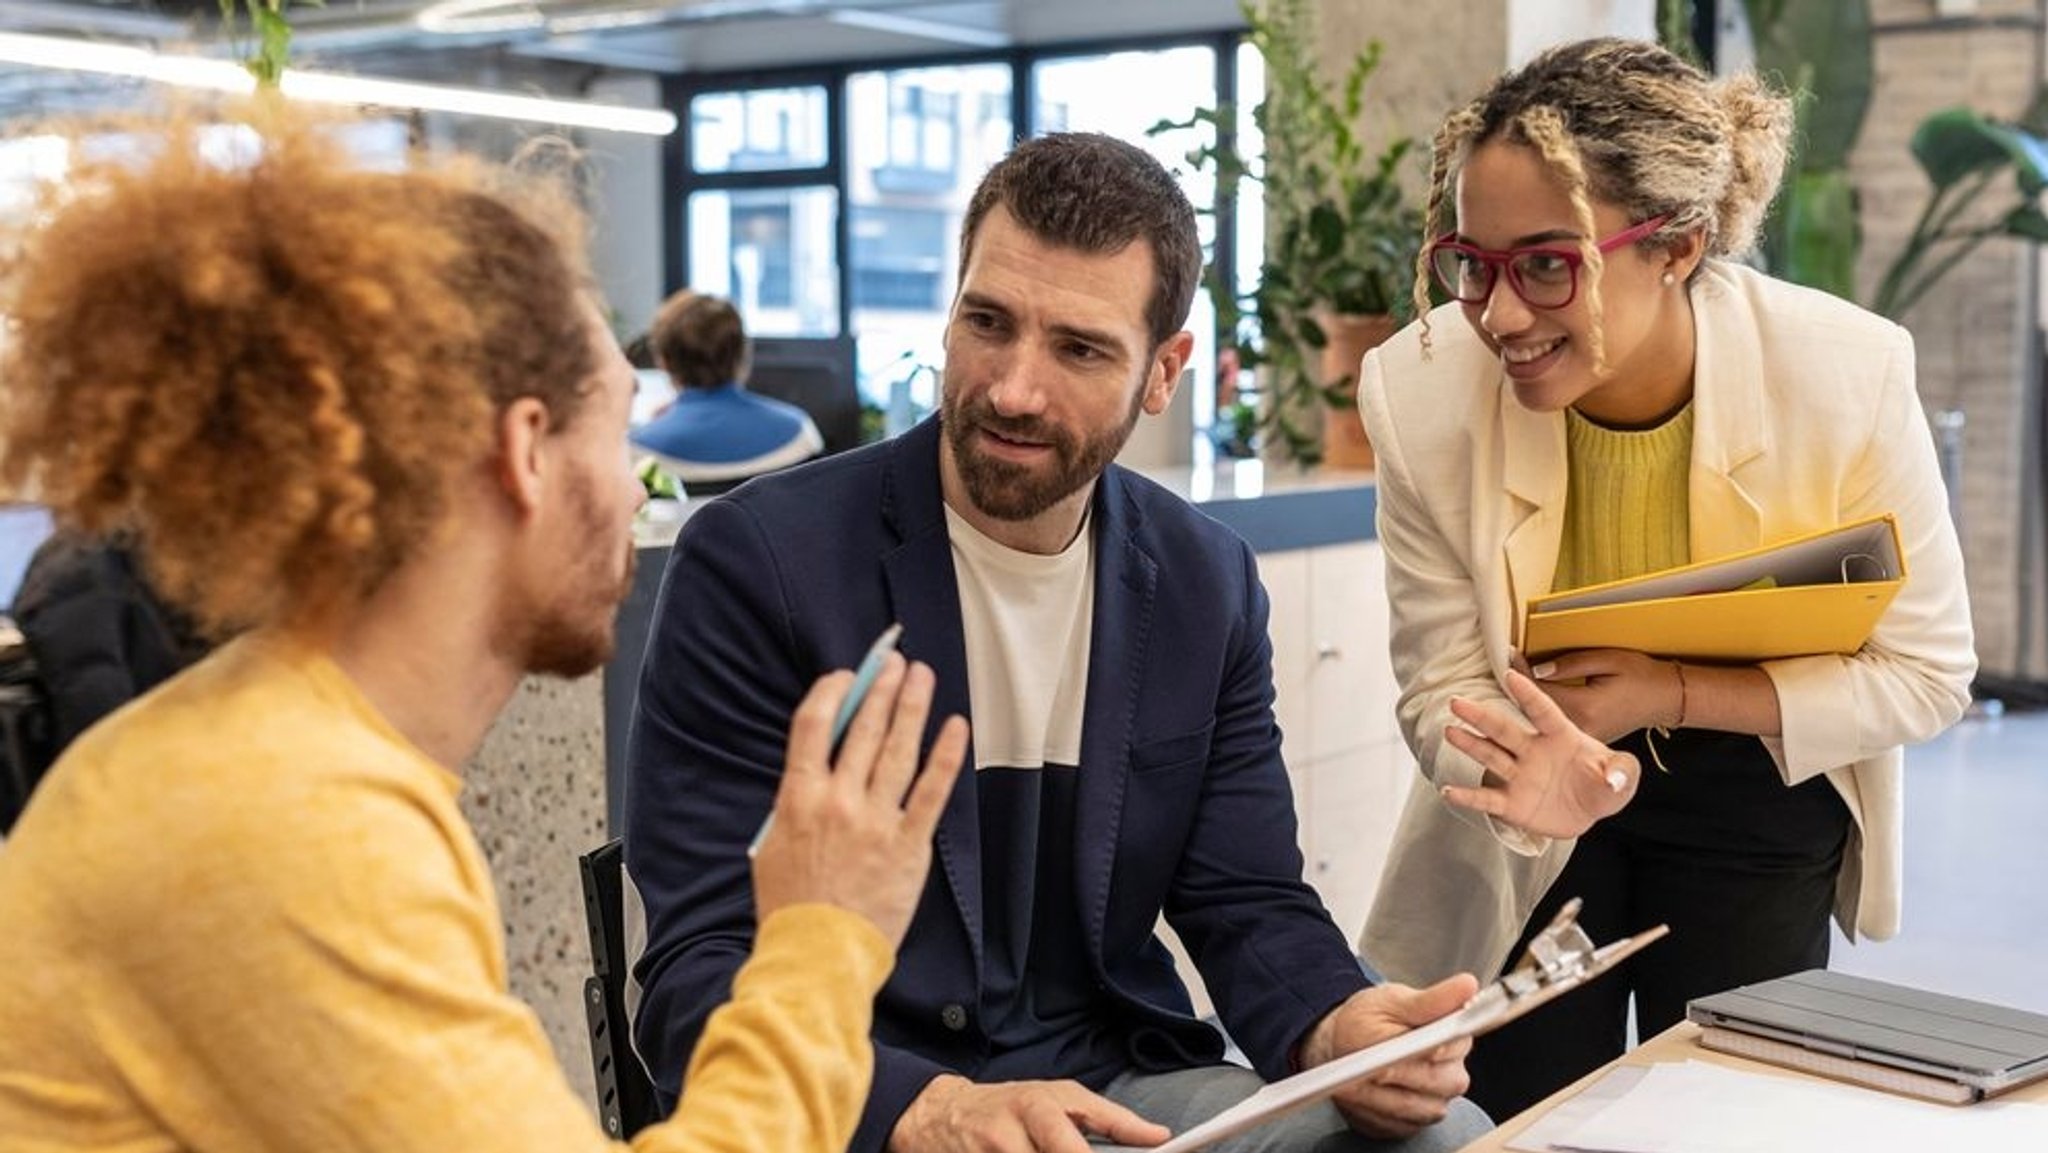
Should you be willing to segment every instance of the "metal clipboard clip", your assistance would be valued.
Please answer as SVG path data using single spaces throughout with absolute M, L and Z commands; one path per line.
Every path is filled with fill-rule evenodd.
M 1532 941 L 1515 967 L 1478 991 L 1462 1008 L 1431 1023 L 1267 1085 L 1238 1104 L 1150 1149 L 1148 1153 L 1187 1153 L 1249 1129 L 1269 1119 L 1331 1095 L 1363 1077 L 1447 1043 L 1493 1030 L 1601 975 L 1669 931 L 1663 924 L 1597 948 L 1575 919 L 1582 903 L 1573 897 Z
M 1467 1018 L 1477 1026 L 1459 1035 L 1474 1036 L 1490 1031 L 1607 972 L 1629 956 L 1668 933 L 1668 926 L 1661 924 L 1630 937 L 1597 948 L 1576 920 L 1581 900 L 1574 897 L 1563 906 L 1550 924 L 1533 938 L 1517 965 L 1495 981 L 1483 987 L 1462 1010 L 1446 1019 Z

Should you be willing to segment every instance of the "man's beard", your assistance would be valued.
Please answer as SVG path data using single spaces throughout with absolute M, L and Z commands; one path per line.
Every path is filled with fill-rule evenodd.
M 1035 417 L 1004 417 L 996 413 L 984 396 L 964 401 L 957 399 L 957 390 L 945 390 L 942 403 L 942 424 L 959 475 L 974 506 L 987 516 L 1004 521 L 1023 521 L 1039 515 L 1095 480 L 1116 456 L 1127 441 L 1142 411 L 1143 389 L 1138 391 L 1122 424 L 1083 440 L 1057 425 Z M 1049 446 L 1054 454 L 1050 473 L 980 454 L 976 443 L 976 430 Z
M 527 641 L 524 666 L 531 673 L 575 679 L 603 667 L 615 652 L 617 610 L 631 588 L 636 557 L 630 531 L 624 533 L 626 554 L 617 579 L 603 562 L 608 554 L 599 543 L 620 534 L 601 512 L 592 480 L 581 476 L 576 485 L 576 501 L 592 547 L 567 568 L 545 610 L 534 619 Z

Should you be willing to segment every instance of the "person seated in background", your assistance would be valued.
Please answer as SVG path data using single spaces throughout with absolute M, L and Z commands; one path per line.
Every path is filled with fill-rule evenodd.
M 94 723 L 203 656 L 210 646 L 187 619 L 163 603 L 150 586 L 131 542 L 119 536 L 101 537 L 59 530 L 43 541 L 28 563 L 11 615 L 23 638 L 25 666 L 6 675 L 22 677 L 35 718 L 18 717 L 6 754 L 22 759 L 15 773 L 20 794 L 0 799 L 0 830 L 10 826 L 44 771 L 75 738 Z
M 750 359 L 749 340 L 739 313 L 728 300 L 684 289 L 663 302 L 647 336 L 656 365 L 668 374 L 678 394 L 666 409 L 631 434 L 633 443 L 647 452 L 693 496 L 717 495 L 751 478 L 817 457 L 825 447 L 822 435 L 810 416 L 794 405 L 753 393 L 745 385 Z
M 38 548 L 25 573 L 13 614 L 37 665 L 38 678 L 50 705 L 54 757 L 92 724 L 204 656 L 211 646 L 187 617 L 164 603 L 150 586 L 139 554 L 123 536 L 99 537 L 59 530 Z
M 589 287 L 574 201 L 561 181 L 416 156 L 402 173 L 362 169 L 328 128 L 266 104 L 247 123 L 251 142 L 224 168 L 196 116 L 111 126 L 139 145 L 105 160 L 81 150 L 9 251 L 0 474 L 13 491 L 36 491 L 66 527 L 131 530 L 160 593 L 212 635 L 241 634 L 78 739 L 51 769 L 0 860 L 0 1149 L 557 1153 L 614 1148 L 563 1076 L 534 1012 L 508 994 L 504 932 L 488 862 L 458 806 L 463 767 L 526 675 L 584 676 L 605 664 L 634 558 L 629 525 L 643 496 L 623 449 L 633 380 Z M 835 758 L 828 735 L 851 675 L 824 675 L 795 706 L 775 820 L 750 874 L 762 928 L 709 1026 L 678 1115 L 635 1136 L 640 1150 L 827 1153 L 850 1140 L 871 1080 L 871 1008 L 923 887 L 933 829 L 967 743 L 964 721 L 949 719 L 916 775 L 934 684 L 930 669 L 896 660 L 883 669 Z

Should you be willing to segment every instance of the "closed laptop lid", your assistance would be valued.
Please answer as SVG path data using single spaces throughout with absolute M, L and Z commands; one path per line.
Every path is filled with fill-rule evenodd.
M 1704 1026 L 1716 1026 L 1798 1044 L 1826 1053 L 1950 1077 L 1990 1093 L 2048 1074 L 2048 1015 L 1822 970 L 1812 970 L 1695 999 L 1688 1004 L 1688 1019 Z

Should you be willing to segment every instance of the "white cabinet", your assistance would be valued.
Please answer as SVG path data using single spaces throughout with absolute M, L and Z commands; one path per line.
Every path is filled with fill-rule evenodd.
M 1394 715 L 1396 690 L 1388 651 L 1389 619 L 1381 545 L 1368 541 L 1259 554 L 1258 567 L 1270 599 L 1276 713 L 1296 803 L 1306 879 L 1317 888 L 1342 931 L 1355 943 L 1379 882 L 1400 810 L 1416 774 L 1415 764 L 1399 734 Z M 1161 927 L 1203 1014 L 1209 1003 L 1191 965 L 1162 922 Z
M 1354 938 L 1363 925 L 1414 769 L 1394 719 L 1395 686 L 1388 651 L 1389 617 L 1380 544 L 1366 541 L 1260 555 L 1258 564 L 1273 604 L 1271 622 L 1277 711 L 1300 821 L 1307 879 L 1319 889 L 1342 931 Z

